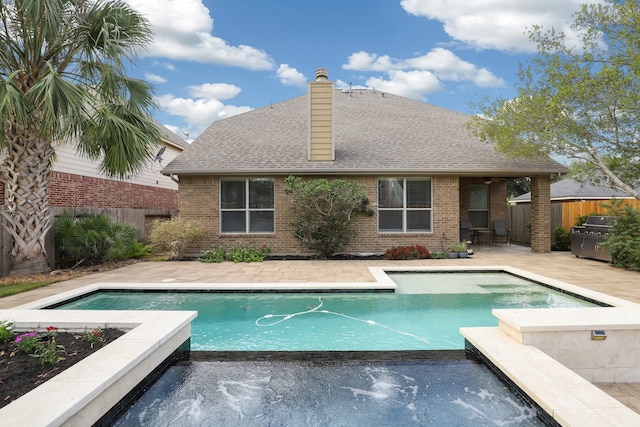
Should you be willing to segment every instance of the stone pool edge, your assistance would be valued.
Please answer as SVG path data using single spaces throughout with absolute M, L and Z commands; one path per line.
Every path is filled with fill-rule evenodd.
M 115 328 L 128 331 L 124 335 L 1 409 L 0 416 L 4 425 L 22 425 L 27 421 L 30 425 L 53 426 L 76 425 L 91 425 L 96 422 L 179 348 L 191 338 L 191 321 L 197 316 L 197 312 L 189 311 L 158 312 L 148 311 L 69 311 L 8 309 L 0 311 L 0 319 L 8 319 L 14 322 L 15 328 L 24 330 L 37 329 L 41 330 L 52 324 L 62 331 L 83 331 L 87 328 Z

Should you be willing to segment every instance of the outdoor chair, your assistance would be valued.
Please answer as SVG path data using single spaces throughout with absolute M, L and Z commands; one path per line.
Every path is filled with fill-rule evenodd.
M 474 235 L 473 227 L 471 221 L 465 220 L 461 220 L 460 223 L 460 240 L 461 242 L 465 242 L 472 241 L 473 239 L 473 233 Z
M 492 230 L 492 243 L 496 243 L 496 239 L 504 238 L 506 243 L 510 243 L 510 231 L 507 227 L 507 223 L 506 220 L 494 220 Z

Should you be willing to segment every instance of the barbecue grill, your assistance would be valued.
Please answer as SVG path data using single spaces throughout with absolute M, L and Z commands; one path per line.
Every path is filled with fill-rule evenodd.
M 589 216 L 583 225 L 579 226 L 571 227 L 570 238 L 571 236 L 571 251 L 574 256 L 611 262 L 611 255 L 600 245 L 606 241 L 611 227 L 613 225 L 615 218 L 610 216 Z

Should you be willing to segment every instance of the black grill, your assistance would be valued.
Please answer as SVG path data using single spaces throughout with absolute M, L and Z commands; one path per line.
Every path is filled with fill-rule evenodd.
M 600 245 L 606 241 L 610 229 L 614 222 L 615 218 L 608 216 L 589 216 L 582 226 L 571 227 L 571 253 L 578 257 L 595 259 L 610 262 L 611 258 L 610 254 Z

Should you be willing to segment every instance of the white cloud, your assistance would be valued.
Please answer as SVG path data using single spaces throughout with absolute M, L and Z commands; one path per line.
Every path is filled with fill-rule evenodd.
M 444 90 L 446 81 L 465 82 L 470 82 L 479 87 L 501 87 L 506 86 L 506 82 L 485 68 L 479 68 L 473 64 L 460 58 L 452 52 L 443 48 L 434 48 L 428 53 L 422 56 L 405 59 L 394 59 L 387 55 L 379 56 L 377 54 L 360 51 L 349 56 L 348 63 L 343 65 L 343 69 L 368 72 L 382 72 L 389 78 L 379 77 L 372 77 L 365 81 L 367 86 L 414 99 L 426 100 L 427 94 Z
M 536 52 L 536 45 L 528 41 L 528 30 L 535 25 L 540 25 L 547 29 L 565 32 L 571 37 L 571 32 L 568 23 L 572 21 L 572 15 L 579 10 L 581 4 L 587 2 L 596 4 L 597 0 L 539 0 L 533 1 L 525 0 L 401 0 L 401 5 L 408 13 L 418 16 L 422 16 L 442 22 L 446 33 L 454 39 L 465 43 L 477 49 L 494 49 L 518 52 Z
M 506 82 L 489 71 L 485 68 L 478 68 L 473 64 L 463 60 L 449 50 L 442 48 L 435 48 L 425 55 L 418 57 L 409 59 L 405 61 L 405 67 L 432 71 L 440 80 L 461 81 L 470 81 L 480 87 L 498 87 L 505 86 Z
M 150 82 L 158 84 L 167 82 L 165 81 L 167 80 L 158 75 L 151 73 L 146 73 L 145 75 L 145 79 Z
M 281 64 L 278 69 L 276 73 L 277 76 L 284 85 L 299 87 L 304 88 L 307 84 L 307 78 L 301 73 L 296 69 L 291 67 L 287 64 Z
M 187 90 L 190 95 L 195 98 L 226 100 L 233 98 L 241 92 L 240 88 L 234 85 L 222 83 L 206 83 L 201 85 L 188 86 Z
M 392 71 L 388 72 L 389 80 L 379 77 L 373 77 L 366 80 L 366 85 L 371 88 L 385 92 L 414 99 L 426 101 L 426 94 L 442 91 L 444 89 L 438 78 L 431 71 L 417 70 L 410 71 Z
M 379 56 L 373 53 L 368 53 L 363 51 L 359 51 L 349 56 L 347 64 L 342 67 L 344 69 L 355 70 L 378 71 L 388 71 L 398 67 L 393 63 L 398 62 L 393 60 L 387 55 Z
M 154 61 L 152 65 L 155 67 L 161 67 L 165 69 L 170 71 L 174 71 L 176 70 L 175 66 L 171 63 L 167 62 Z
M 247 106 L 238 106 L 225 104 L 220 100 L 226 100 L 231 98 L 239 93 L 241 89 L 232 85 L 222 84 L 205 84 L 198 86 L 189 86 L 187 89 L 192 98 L 184 98 L 176 97 L 172 94 L 165 94 L 157 98 L 161 109 L 168 114 L 183 118 L 188 127 L 190 140 L 194 138 L 198 135 L 215 120 L 229 117 L 252 110 L 252 108 Z
M 260 49 L 245 45 L 231 46 L 223 39 L 213 36 L 213 21 L 208 10 L 201 0 L 182 0 L 178 1 L 168 0 L 126 0 L 131 6 L 145 15 L 150 22 L 154 35 L 154 40 L 142 54 L 157 57 L 233 66 L 254 70 L 270 70 L 274 68 L 274 62 L 267 53 Z

